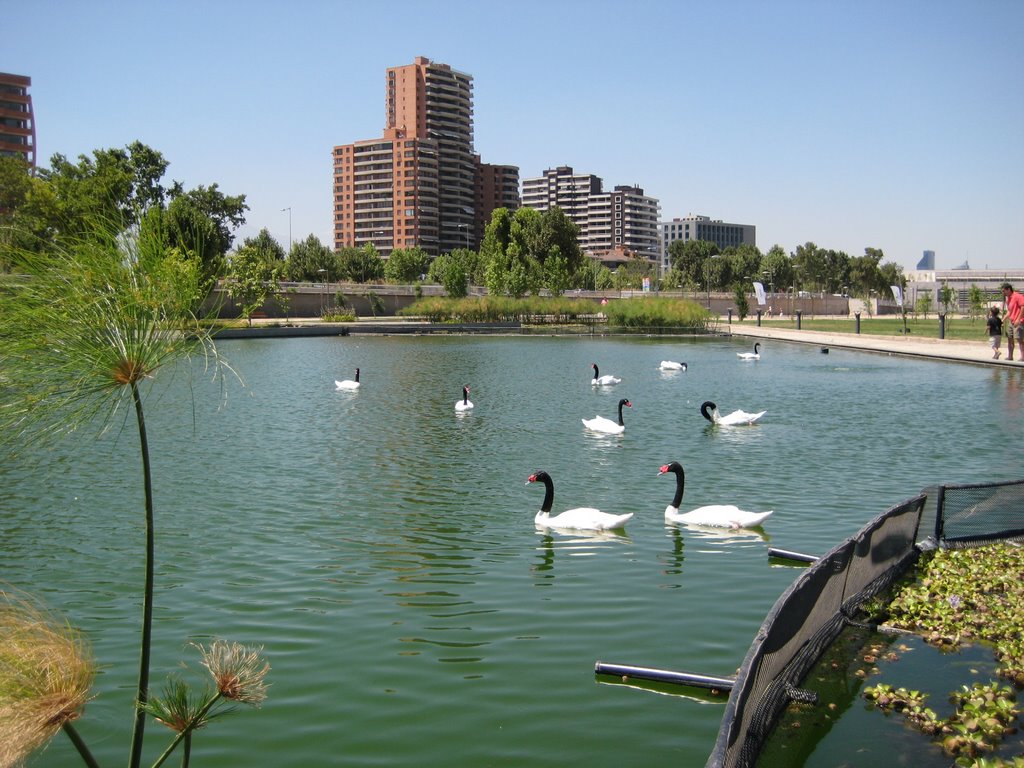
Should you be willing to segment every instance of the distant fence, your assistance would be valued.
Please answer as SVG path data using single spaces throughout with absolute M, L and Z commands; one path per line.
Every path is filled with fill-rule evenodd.
M 706 768 L 747 768 L 753 765 L 780 712 L 791 700 L 812 701 L 816 696 L 798 687 L 803 678 L 846 625 L 861 602 L 886 588 L 915 562 L 924 547 L 916 542 L 929 494 L 924 492 L 885 511 L 854 535 L 814 562 L 775 603 L 754 639 L 736 679 L 725 710 L 715 746 Z M 1024 480 L 1006 483 L 940 486 L 929 490 L 936 505 L 935 534 L 925 545 L 950 547 L 963 546 L 1024 535 Z

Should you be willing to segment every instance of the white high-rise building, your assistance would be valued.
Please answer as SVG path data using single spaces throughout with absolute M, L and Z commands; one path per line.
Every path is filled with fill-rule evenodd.
M 622 262 L 634 254 L 657 262 L 658 252 L 658 227 L 659 203 L 657 199 L 645 195 L 642 189 L 636 186 L 618 186 L 609 192 L 603 191 L 603 181 L 595 175 L 575 173 L 572 167 L 563 166 L 546 170 L 543 176 L 523 180 L 522 205 L 541 211 L 557 206 L 580 228 L 579 245 L 587 255 L 610 262 Z

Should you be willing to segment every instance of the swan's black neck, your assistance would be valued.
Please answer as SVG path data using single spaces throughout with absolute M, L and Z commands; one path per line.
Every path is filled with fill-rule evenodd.
M 676 475 L 676 490 L 671 505 L 671 506 L 679 510 L 684 492 L 684 483 L 685 485 L 684 471 L 682 466 L 670 466 L 670 470 Z
M 593 364 L 592 366 L 594 371 L 593 379 L 595 380 L 599 379 L 599 370 L 597 365 Z
M 701 409 L 700 409 L 702 416 L 710 422 L 714 423 L 714 420 L 711 411 L 717 407 L 716 404 L 710 401 L 706 401 L 701 405 Z
M 468 404 L 468 388 L 464 387 L 463 390 L 463 404 Z
M 549 475 L 545 472 L 539 472 L 534 475 L 535 480 L 543 482 L 545 489 L 545 495 L 540 510 L 541 512 L 550 513 L 553 503 L 553 482 Z
M 619 426 L 624 426 L 623 415 L 623 407 L 629 404 L 627 400 L 621 399 L 618 405 L 618 422 Z

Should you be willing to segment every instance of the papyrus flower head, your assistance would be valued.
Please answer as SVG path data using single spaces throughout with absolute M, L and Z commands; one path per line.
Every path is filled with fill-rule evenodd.
M 219 694 L 229 700 L 257 706 L 266 698 L 266 687 L 265 678 L 270 666 L 261 655 L 262 647 L 250 648 L 238 643 L 232 643 L 222 640 L 216 640 L 207 648 L 199 646 L 203 664 L 210 671 Z

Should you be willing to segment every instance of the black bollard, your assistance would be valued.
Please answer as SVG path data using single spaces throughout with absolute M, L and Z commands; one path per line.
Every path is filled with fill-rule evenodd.
M 802 310 L 796 310 L 795 315 L 796 313 L 796 329 L 801 331 Z
M 945 339 L 945 328 L 946 314 L 939 314 L 939 339 Z
M 861 313 L 856 311 L 855 316 L 855 331 L 858 336 L 861 332 Z
M 756 324 L 759 328 L 761 326 L 762 316 L 762 310 L 758 309 L 760 310 L 757 310 L 756 320 Z
M 733 312 L 732 308 L 728 308 L 728 324 L 732 325 L 731 324 L 732 318 L 732 312 Z

